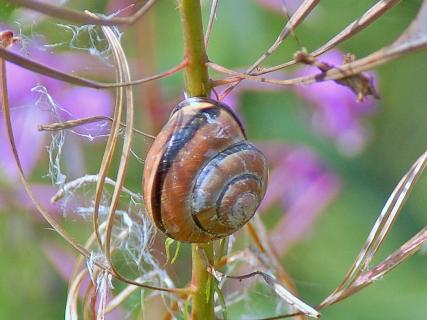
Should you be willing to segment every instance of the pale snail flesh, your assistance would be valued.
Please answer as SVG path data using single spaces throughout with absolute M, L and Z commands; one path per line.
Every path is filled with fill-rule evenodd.
M 268 171 L 265 157 L 254 145 L 248 142 L 242 125 L 231 109 L 227 106 L 210 98 L 188 98 L 175 107 L 169 120 L 157 136 L 147 155 L 144 170 L 143 188 L 145 207 L 157 227 L 168 236 L 181 242 L 201 243 L 226 237 L 239 229 L 251 219 L 265 194 L 268 177 Z

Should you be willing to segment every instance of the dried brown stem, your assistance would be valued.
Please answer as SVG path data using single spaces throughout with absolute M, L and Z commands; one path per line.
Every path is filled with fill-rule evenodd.
M 124 181 L 130 152 L 133 135 L 132 129 L 134 125 L 134 106 L 132 89 L 130 87 L 126 87 L 126 128 L 124 134 L 124 139 L 119 167 L 116 180 L 116 184 L 113 193 L 107 220 L 107 225 L 104 237 L 105 241 L 104 248 L 104 252 L 109 262 L 113 269 L 111 246 L 111 240 L 112 230 L 115 218 L 115 214 L 119 203 L 119 198 Z M 102 27 L 103 31 L 112 45 L 115 61 L 119 71 L 119 78 L 123 78 L 124 81 L 130 80 L 130 70 L 124 53 L 117 38 L 109 27 Z M 114 146 L 118 142 L 119 126 L 116 126 L 112 132 Z M 120 117 L 116 118 L 119 122 Z M 112 148 L 112 153 L 114 152 L 114 148 Z M 110 164 L 110 162 L 107 167 L 107 171 Z
M 134 14 L 128 17 L 105 17 L 94 15 L 87 15 L 86 13 L 56 5 L 41 1 L 33 0 L 8 0 L 10 3 L 36 11 L 58 19 L 70 21 L 81 24 L 102 25 L 108 26 L 123 25 L 131 25 L 140 19 L 156 2 L 156 0 L 149 0 Z
M 304 314 L 314 318 L 319 318 L 320 316 L 319 312 L 302 301 L 292 294 L 275 279 L 275 278 L 264 272 L 259 271 L 255 271 L 250 273 L 236 276 L 227 275 L 216 270 L 210 265 L 207 270 L 215 277 L 219 280 L 223 278 L 227 278 L 241 281 L 247 279 L 255 277 L 260 276 L 269 287 L 282 299 L 287 303 L 296 309 Z
M 72 84 L 87 87 L 99 89 L 106 88 L 113 88 L 136 85 L 167 77 L 177 72 L 186 67 L 188 61 L 184 61 L 168 70 L 148 77 L 127 82 L 109 83 L 94 81 L 86 78 L 73 75 L 70 74 L 45 65 L 36 61 L 21 56 L 4 48 L 0 47 L 0 57 L 8 61 L 24 68 L 52 78 Z
M 380 214 L 365 243 L 350 269 L 342 282 L 319 306 L 321 308 L 330 305 L 359 290 L 354 287 L 356 282 L 360 282 L 356 287 L 365 286 L 374 281 L 361 285 L 364 282 L 359 279 L 366 279 L 366 276 L 362 276 L 363 272 L 368 269 L 371 261 L 388 234 L 400 213 L 413 188 L 420 177 L 427 164 L 427 152 L 425 152 L 414 164 L 408 172 L 400 181 L 390 196 L 386 204 Z M 394 268 L 398 264 L 403 261 L 402 257 L 411 255 L 417 247 L 410 241 L 409 252 L 405 245 L 402 250 L 398 250 L 396 255 L 392 255 L 388 260 L 396 263 L 391 266 Z M 392 269 L 386 271 L 382 268 L 388 266 L 388 262 L 379 269 L 384 273 Z M 414 238 L 418 241 L 418 235 Z M 424 232 L 420 235 L 424 236 Z
M 354 21 L 336 35 L 323 45 L 317 49 L 310 53 L 311 56 L 316 57 L 330 50 L 346 40 L 352 37 L 367 27 L 388 11 L 390 9 L 394 7 L 401 0 L 380 0 L 360 17 Z M 266 68 L 262 68 L 251 73 L 253 75 L 260 75 L 269 73 L 283 69 L 297 63 L 298 62 L 294 59 L 285 63 L 275 66 Z
M 246 70 L 246 73 L 250 73 L 263 63 L 274 51 L 276 51 L 283 42 L 296 28 L 300 23 L 302 23 L 312 10 L 316 7 L 320 0 L 304 0 L 304 1 L 295 12 L 286 24 L 280 33 L 276 40 L 271 46 L 263 55 L 259 57 L 257 61 Z M 233 90 L 240 82 L 243 78 L 228 87 L 224 91 L 220 96 L 220 101 Z
M 217 71 L 232 75 L 235 77 L 222 80 L 213 81 L 213 86 L 239 82 L 242 79 L 250 79 L 255 81 L 283 85 L 311 84 L 312 83 L 330 80 L 339 80 L 353 76 L 381 65 L 387 63 L 404 55 L 427 47 L 427 25 L 425 22 L 427 18 L 427 2 L 423 2 L 417 16 L 397 40 L 390 45 L 371 54 L 364 58 L 333 68 L 328 71 L 317 74 L 282 80 L 273 79 L 241 73 L 231 70 L 209 61 L 208 65 Z
M 64 184 L 60 189 L 51 199 L 51 203 L 55 203 L 64 197 L 68 193 L 73 191 L 81 186 L 81 185 L 91 183 L 97 183 L 99 176 L 97 175 L 86 175 L 76 179 Z M 122 186 L 122 192 L 135 199 L 142 201 L 142 195 L 136 193 Z M 106 176 L 105 183 L 116 187 L 116 182 Z
M 46 210 L 36 198 L 32 191 L 30 186 L 26 179 L 17 150 L 14 138 L 13 130 L 10 117 L 10 113 L 8 101 L 7 81 L 6 74 L 6 67 L 5 60 L 0 59 L 0 72 L 1 90 L 2 102 L 3 118 L 5 126 L 9 144 L 11 148 L 20 179 L 26 192 L 39 212 L 48 223 L 52 226 L 54 230 L 79 252 L 84 256 L 89 257 L 90 253 L 75 240 Z
M 114 189 L 104 234 L 105 243 L 99 247 L 103 247 L 112 275 L 123 282 L 137 286 L 160 291 L 169 292 L 177 294 L 187 294 L 193 292 L 188 288 L 164 288 L 142 284 L 136 281 L 127 278 L 119 273 L 112 262 L 111 236 L 114 219 L 124 181 L 130 150 L 133 133 L 133 101 L 132 88 L 126 86 L 126 104 L 127 108 L 126 113 L 126 129 L 124 135 L 123 147 L 116 181 L 116 185 Z M 95 199 L 98 200 L 98 210 L 99 208 L 100 196 L 102 192 L 106 177 L 117 142 L 119 133 L 119 125 L 113 126 L 112 131 L 109 137 L 111 142 L 108 142 L 99 174 L 100 178 L 98 182 Z M 118 76 L 118 80 L 128 80 L 130 76 L 128 64 L 122 48 L 117 38 L 109 27 L 102 27 L 105 34 L 113 49 L 113 54 L 117 68 Z M 123 93 L 118 93 L 119 107 L 115 109 L 122 109 L 122 99 Z M 121 116 L 115 114 L 114 119 L 118 125 Z M 124 90 L 120 87 L 119 91 Z M 98 233 L 99 241 L 100 243 L 100 237 Z
M 87 269 L 82 269 L 76 276 L 72 281 L 71 284 L 68 289 L 67 300 L 66 304 L 65 317 L 67 319 L 74 320 L 78 320 L 78 303 L 79 291 L 82 284 L 83 280 L 87 273 Z
M 216 15 L 218 3 L 219 0 L 212 0 L 210 15 L 207 27 L 204 38 L 205 48 L 209 47 L 208 46 L 213 25 L 214 22 L 216 18 Z
M 57 131 L 62 130 L 71 129 L 75 127 L 85 125 L 91 123 L 102 121 L 108 121 L 113 122 L 113 118 L 106 116 L 95 116 L 91 117 L 82 118 L 60 122 L 55 123 L 38 125 L 38 131 Z M 133 128 L 134 132 L 146 137 L 154 140 L 155 136 L 146 133 L 137 129 Z M 121 122 L 120 125 L 122 127 L 126 127 L 126 125 Z

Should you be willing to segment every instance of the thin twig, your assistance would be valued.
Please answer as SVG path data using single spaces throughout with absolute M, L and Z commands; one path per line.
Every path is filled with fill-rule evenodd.
M 296 28 L 300 23 L 302 23 L 309 14 L 318 4 L 321 0 L 305 0 L 298 8 L 286 24 L 280 33 L 276 40 L 265 53 L 258 58 L 257 61 L 246 70 L 246 73 L 250 73 L 263 63 L 274 51 L 276 51 L 283 42 Z M 220 96 L 220 101 L 233 90 L 240 82 L 243 78 L 231 85 L 222 92 Z
M 351 37 L 355 35 L 367 27 L 388 11 L 390 9 L 394 7 L 401 0 L 380 0 L 360 17 L 354 21 L 319 48 L 310 53 L 311 56 L 316 57 L 330 50 Z M 269 73 L 283 69 L 297 63 L 298 62 L 294 59 L 287 62 L 276 66 L 265 68 L 259 68 L 250 74 L 256 75 L 260 75 Z
M 15 142 L 13 130 L 10 117 L 10 111 L 8 101 L 7 81 L 6 74 L 6 67 L 5 60 L 0 59 L 0 74 L 2 102 L 3 118 L 7 134 L 9 144 L 11 148 L 20 179 L 28 195 L 36 208 L 44 218 L 53 228 L 59 234 L 71 245 L 84 256 L 89 257 L 90 253 L 75 240 L 46 210 L 36 198 L 29 185 L 25 177 L 19 156 L 17 150 Z
M 216 14 L 218 3 L 219 0 L 212 0 L 211 10 L 210 11 L 210 15 L 206 31 L 204 39 L 205 47 L 206 49 L 208 46 L 208 45 L 210 38 L 211 33 L 213 24 L 215 19 L 216 19 Z
M 260 276 L 269 287 L 281 298 L 296 309 L 307 315 L 311 317 L 318 318 L 320 317 L 320 313 L 316 310 L 308 305 L 298 298 L 291 293 L 284 287 L 272 276 L 264 272 L 259 271 L 255 271 L 250 273 L 236 276 L 227 275 L 216 270 L 210 265 L 207 270 L 219 281 L 223 278 L 227 278 L 241 281 L 245 279 L 254 278 L 252 277 Z
M 116 185 L 114 189 L 109 211 L 104 237 L 105 241 L 103 248 L 113 276 L 119 280 L 129 284 L 150 289 L 178 294 L 188 294 L 192 292 L 191 288 L 164 288 L 142 284 L 137 281 L 132 280 L 120 274 L 112 262 L 111 239 L 113 223 L 120 196 L 124 181 L 127 164 L 130 152 L 131 142 L 133 135 L 132 126 L 133 128 L 133 103 L 132 88 L 126 87 L 126 94 L 127 115 L 126 128 L 124 135 L 123 149 L 116 180 Z M 115 125 L 110 134 L 100 171 L 95 199 L 95 205 L 98 204 L 98 211 L 99 209 L 100 197 L 102 192 L 107 173 L 110 166 L 112 157 L 117 143 L 119 131 L 119 126 Z M 119 41 L 112 30 L 108 27 L 102 27 L 105 34 L 113 49 L 113 54 L 117 68 L 119 80 L 128 80 L 130 76 L 130 72 L 125 55 Z M 118 110 L 122 110 L 122 97 L 123 93 L 119 93 L 118 96 L 119 105 Z M 115 114 L 114 119 L 119 124 L 120 115 Z M 119 91 L 124 90 L 120 87 Z M 100 243 L 100 238 L 98 233 L 99 241 Z
M 113 158 L 114 153 L 118 140 L 118 136 L 120 127 L 120 123 L 123 111 L 123 102 L 124 88 L 119 86 L 116 91 L 116 96 L 113 119 L 109 137 L 108 138 L 107 143 L 101 163 L 99 171 L 99 178 L 96 186 L 94 203 L 93 226 L 99 248 L 102 250 L 103 246 L 99 229 L 99 210 L 106 177 Z M 120 61 L 117 58 L 116 46 L 112 43 L 110 38 L 105 34 L 111 47 L 115 66 L 118 66 Z M 116 70 L 116 79 L 121 82 L 123 80 L 122 69 L 117 67 Z
M 282 80 L 273 79 L 241 73 L 231 70 L 217 64 L 210 62 L 206 64 L 218 71 L 235 76 L 234 77 L 222 80 L 213 81 L 212 86 L 217 86 L 232 83 L 236 83 L 243 79 L 250 79 L 256 81 L 282 85 L 289 85 L 308 84 L 330 80 L 337 80 L 350 77 L 384 64 L 400 57 L 405 54 L 411 53 L 427 47 L 427 28 L 424 22 L 427 15 L 427 2 L 423 2 L 417 16 L 397 40 L 388 46 L 376 51 L 365 57 L 342 65 L 321 73 L 317 74 Z
M 140 19 L 156 2 L 156 0 L 149 0 L 134 14 L 128 17 L 113 17 L 115 16 L 106 17 L 95 15 L 87 15 L 86 13 L 45 2 L 34 0 L 8 0 L 10 3 L 45 14 L 49 16 L 63 20 L 71 21 L 76 23 L 96 25 L 114 26 L 117 25 L 131 25 Z
M 166 71 L 148 77 L 126 82 L 105 83 L 92 80 L 67 73 L 45 65 L 34 60 L 23 57 L 20 55 L 1 47 L 0 48 L 0 57 L 8 61 L 31 71 L 62 81 L 72 84 L 87 87 L 99 89 L 106 88 L 114 88 L 118 87 L 136 85 L 167 77 L 178 72 L 187 65 L 187 61 L 183 61 L 179 64 Z
M 74 128 L 75 127 L 84 125 L 95 122 L 102 121 L 108 121 L 113 122 L 113 118 L 106 116 L 92 116 L 94 117 L 89 117 L 70 120 L 62 122 L 38 125 L 38 131 L 56 131 Z M 146 133 L 137 129 L 133 128 L 134 132 L 146 137 L 154 140 L 155 136 Z M 121 122 L 120 125 L 122 127 L 126 127 L 126 125 Z
M 115 215 L 119 202 L 120 192 L 124 182 L 131 146 L 133 135 L 132 129 L 134 124 L 134 108 L 133 93 L 131 88 L 127 86 L 125 95 L 126 99 L 126 126 L 120 162 L 116 180 L 116 184 L 113 193 L 107 220 L 107 225 L 104 237 L 105 241 L 104 247 L 104 251 L 108 261 L 112 266 L 111 238 Z M 124 81 L 130 81 L 130 70 L 124 53 L 120 43 L 110 27 L 102 27 L 104 33 L 112 45 L 114 57 L 120 74 Z M 113 138 L 116 142 L 119 134 L 117 126 L 112 133 Z
M 83 268 L 76 276 L 71 283 L 71 285 L 68 290 L 66 306 L 65 315 L 65 319 L 68 320 L 78 320 L 78 301 L 79 291 L 82 284 L 84 278 L 88 270 L 84 269 Z
M 427 164 L 427 150 L 423 155 L 419 157 L 405 176 L 401 179 L 396 187 L 393 191 L 388 200 L 370 233 L 365 243 L 350 269 L 339 286 L 318 306 L 321 308 L 330 305 L 348 296 L 348 290 L 353 291 L 353 285 L 360 277 L 364 271 L 368 269 L 370 263 L 392 227 L 396 220 L 411 192 L 421 175 Z
M 84 184 L 91 183 L 96 183 L 100 177 L 97 175 L 85 175 L 85 176 L 78 178 L 63 185 L 55 195 L 50 199 L 51 203 L 54 203 L 58 201 L 63 198 L 66 194 L 71 192 L 77 189 Z M 136 193 L 122 186 L 122 191 L 130 196 L 135 199 L 142 201 L 142 195 Z M 116 186 L 116 182 L 106 176 L 105 183 L 112 186 Z

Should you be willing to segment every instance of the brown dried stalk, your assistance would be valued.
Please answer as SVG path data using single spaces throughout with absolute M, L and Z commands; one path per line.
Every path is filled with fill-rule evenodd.
M 218 3 L 219 0 L 212 0 L 211 10 L 210 11 L 210 15 L 204 38 L 205 48 L 207 49 L 210 38 L 211 33 L 213 25 L 214 20 L 216 19 L 216 15 Z
M 134 106 L 132 89 L 130 87 L 126 87 L 126 128 L 124 134 L 124 139 L 120 162 L 116 180 L 116 185 L 114 189 L 107 221 L 107 225 L 104 237 L 105 240 L 104 249 L 107 260 L 114 270 L 111 253 L 111 238 L 112 230 L 115 218 L 115 213 L 118 206 L 121 189 L 123 185 L 129 157 L 133 135 L 132 129 L 134 125 Z M 109 27 L 102 27 L 104 33 L 112 45 L 114 57 L 119 73 L 119 79 L 126 81 L 130 80 L 130 72 L 124 52 L 117 38 L 113 32 Z M 114 149 L 119 137 L 119 130 L 120 126 L 118 125 L 112 131 L 111 135 L 112 147 L 105 152 L 114 154 Z M 100 175 L 105 173 L 106 174 L 111 163 L 111 161 L 106 164 L 105 172 L 100 172 Z M 119 123 L 120 119 L 120 115 L 114 118 Z M 97 192 L 102 193 L 102 188 Z
M 8 100 L 6 69 L 5 59 L 0 59 L 0 75 L 3 117 L 6 130 L 8 141 L 11 148 L 20 179 L 28 195 L 36 208 L 47 222 L 51 225 L 53 229 L 57 232 L 74 248 L 85 257 L 89 258 L 90 253 L 73 238 L 46 210 L 36 198 L 31 189 L 31 188 L 26 179 L 17 150 L 14 138 L 13 130 L 10 117 L 10 112 Z
M 64 197 L 68 193 L 72 192 L 83 184 L 92 183 L 97 183 L 99 176 L 97 175 L 86 175 L 76 179 L 64 184 L 60 189 L 51 199 L 51 203 L 55 203 Z M 122 186 L 122 192 L 139 201 L 142 201 L 142 195 L 136 193 Z M 116 182 L 110 178 L 106 177 L 105 184 L 108 184 L 112 186 L 116 186 Z
M 359 102 L 364 100 L 366 96 L 372 96 L 377 99 L 381 98 L 380 97 L 374 85 L 372 77 L 370 77 L 362 73 L 352 75 L 335 81 L 336 83 L 347 87 L 355 93 L 357 97 L 357 101 Z M 295 53 L 295 59 L 297 62 L 316 67 L 324 73 L 336 67 L 325 62 L 320 61 L 316 59 L 311 55 L 303 51 Z M 344 62 L 349 62 L 354 61 L 354 55 L 346 55 L 344 58 Z
M 123 111 L 123 103 L 124 87 L 116 88 L 116 98 L 114 110 L 113 121 L 111 126 L 111 130 L 103 156 L 98 174 L 99 178 L 97 182 L 95 193 L 93 219 L 93 226 L 99 248 L 103 248 L 103 245 L 99 231 L 99 225 L 98 221 L 99 217 L 99 209 L 106 177 L 111 164 L 116 146 L 117 146 L 120 127 L 120 123 Z M 123 73 L 115 44 L 107 33 L 103 30 L 111 47 L 115 66 L 116 66 L 116 77 L 119 81 L 123 81 Z
M 33 0 L 8 0 L 10 3 L 45 14 L 49 16 L 64 20 L 71 21 L 76 23 L 96 25 L 114 26 L 117 25 L 131 25 L 137 21 L 155 4 L 156 0 L 149 0 L 134 14 L 128 17 L 105 17 L 93 15 L 87 15 L 86 13 L 41 1 Z
M 405 54 L 412 53 L 416 51 L 427 47 L 427 1 L 424 1 L 416 17 L 408 27 L 397 40 L 390 45 L 371 54 L 364 58 L 359 59 L 353 62 L 343 64 L 328 71 L 313 75 L 304 76 L 290 79 L 280 80 L 251 75 L 237 72 L 211 62 L 207 63 L 210 67 L 216 70 L 227 74 L 234 75 L 234 77 L 222 80 L 213 81 L 212 86 L 218 86 L 231 83 L 237 83 L 244 79 L 250 79 L 255 81 L 281 85 L 293 85 L 308 84 L 330 80 L 338 80 L 354 76 L 363 72 L 374 68 L 398 58 Z
M 82 269 L 73 280 L 71 284 L 68 289 L 67 300 L 66 304 L 65 317 L 66 320 L 78 320 L 78 303 L 79 291 L 82 284 L 83 280 L 87 273 L 87 269 Z
M 17 151 L 14 138 L 10 117 L 7 90 L 6 68 L 5 61 L 6 60 L 0 59 L 0 80 L 2 100 L 2 104 L 3 116 L 5 124 L 8 140 L 11 147 L 12 151 L 21 181 L 28 195 L 37 209 L 45 219 L 52 227 L 56 231 L 73 247 L 83 256 L 87 259 L 90 259 L 91 255 L 87 248 L 81 245 L 59 224 L 49 214 L 35 197 L 25 177 Z M 105 272 L 111 273 L 112 275 L 125 282 L 139 287 L 178 294 L 186 294 L 192 291 L 187 288 L 165 288 L 142 284 L 122 276 L 111 266 L 105 266 L 99 261 L 93 261 L 95 265 Z M 128 124 L 127 131 L 131 130 L 132 126 Z M 121 190 L 122 185 L 120 185 L 117 190 Z
M 213 266 L 209 266 L 208 271 L 220 282 L 223 278 L 227 278 L 237 280 L 242 280 L 260 276 L 264 281 L 279 297 L 285 301 L 290 305 L 304 314 L 314 318 L 320 318 L 320 313 L 293 295 L 273 277 L 265 272 L 257 271 L 252 272 L 248 274 L 240 275 L 237 276 L 227 275 L 218 271 L 213 268 Z
M 361 31 L 377 20 L 390 9 L 394 7 L 401 0 L 380 0 L 360 17 L 355 20 L 331 39 L 327 42 L 317 49 L 310 53 L 311 56 L 316 57 L 332 49 L 337 46 L 337 45 L 354 36 Z M 280 70 L 289 66 L 296 64 L 298 62 L 294 59 L 287 62 L 276 66 L 265 68 L 259 68 L 255 71 L 250 74 L 254 75 L 258 75 L 265 74 Z
M 145 288 L 179 294 L 187 294 L 192 292 L 190 288 L 165 288 L 147 285 L 131 280 L 119 273 L 112 262 L 111 239 L 112 231 L 115 215 L 124 181 L 130 152 L 133 135 L 133 96 L 131 87 L 126 87 L 126 129 L 124 133 L 124 139 L 120 162 L 116 180 L 116 184 L 114 189 L 104 234 L 104 239 L 105 243 L 102 243 L 97 223 L 98 217 L 94 215 L 94 224 L 96 224 L 96 229 L 94 230 L 101 248 L 104 248 L 104 253 L 109 264 L 110 271 L 114 277 L 126 283 Z M 118 140 L 120 126 L 121 110 L 123 107 L 123 88 L 119 88 L 117 110 L 113 118 L 116 122 L 115 126 L 113 121 L 111 133 L 109 137 L 101 166 L 95 197 L 95 208 L 97 205 L 99 210 L 100 199 L 104 185 L 107 173 L 111 164 L 111 160 Z M 128 81 L 130 78 L 130 70 L 123 50 L 118 39 L 110 27 L 101 27 L 113 49 L 113 55 L 117 69 L 117 73 L 119 81 Z
M 113 118 L 106 116 L 92 116 L 94 117 L 89 117 L 70 120 L 62 122 L 38 125 L 38 131 L 56 131 L 70 129 L 91 123 L 102 121 L 108 121 L 113 122 Z M 132 130 L 136 133 L 153 140 L 155 139 L 155 136 L 146 133 L 137 129 L 133 128 Z M 120 127 L 126 127 L 125 123 L 120 122 Z
M 24 68 L 55 79 L 76 85 L 98 89 L 107 88 L 115 88 L 124 86 L 128 86 L 140 84 L 167 77 L 178 72 L 186 66 L 187 62 L 184 60 L 179 64 L 164 72 L 160 73 L 144 78 L 127 82 L 122 82 L 110 83 L 100 82 L 77 76 L 47 66 L 31 59 L 23 57 L 20 55 L 10 51 L 4 48 L 0 47 L 0 57 L 8 61 Z
M 383 242 L 389 233 L 403 207 L 427 165 L 427 150 L 419 157 L 409 170 L 403 177 L 393 191 L 375 223 L 364 245 L 347 274 L 340 285 L 315 308 L 320 310 L 345 299 L 351 296 L 384 276 L 419 250 L 423 244 L 427 242 L 427 225 L 414 236 L 379 264 L 372 268 L 369 265 Z M 289 314 L 288 314 L 267 319 L 279 319 L 290 316 Z
M 250 73 L 253 71 L 271 55 L 275 51 L 276 51 L 283 42 L 296 28 L 300 23 L 302 23 L 312 10 L 316 7 L 320 0 L 305 0 L 298 8 L 286 24 L 280 33 L 276 40 L 267 51 L 258 58 L 257 61 L 246 70 L 246 73 Z M 219 99 L 221 100 L 227 95 L 239 84 L 242 79 L 241 79 L 231 85 L 227 88 L 220 94 Z
M 425 240 L 425 230 L 422 231 L 373 270 L 367 272 L 370 263 L 395 222 L 411 192 L 421 175 L 427 164 L 427 150 L 414 164 L 408 172 L 400 181 L 389 198 L 358 256 L 342 282 L 319 306 L 319 309 L 337 302 L 371 283 L 376 279 L 378 275 L 383 275 L 391 270 L 415 252 L 421 244 L 421 240 Z

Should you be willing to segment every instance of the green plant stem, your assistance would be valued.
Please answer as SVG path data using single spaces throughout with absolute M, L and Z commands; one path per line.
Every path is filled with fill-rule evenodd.
M 185 85 L 187 94 L 191 97 L 204 96 L 208 96 L 211 88 L 208 75 L 208 70 L 206 64 L 208 60 L 205 49 L 201 11 L 199 0 L 180 0 L 180 10 L 183 29 L 185 56 L 187 61 L 187 65 L 185 73 Z
M 213 243 L 212 242 L 205 244 L 192 244 L 192 286 L 194 290 L 192 297 L 192 320 L 197 320 L 201 319 L 206 320 L 215 320 L 214 307 L 214 294 L 213 279 L 211 274 L 207 272 L 207 262 L 213 265 Z
M 188 96 L 192 97 L 209 96 L 211 87 L 208 75 L 208 70 L 206 64 L 208 60 L 205 48 L 200 1 L 198 0 L 180 0 L 179 4 L 183 31 L 184 45 L 186 62 L 185 77 L 185 89 Z M 192 244 L 192 281 L 191 285 L 193 292 L 191 296 L 192 300 L 192 306 L 191 319 L 196 320 L 200 319 L 207 320 L 215 320 L 214 307 L 214 286 L 212 275 L 207 272 L 207 264 L 213 264 L 213 242 L 206 244 Z

